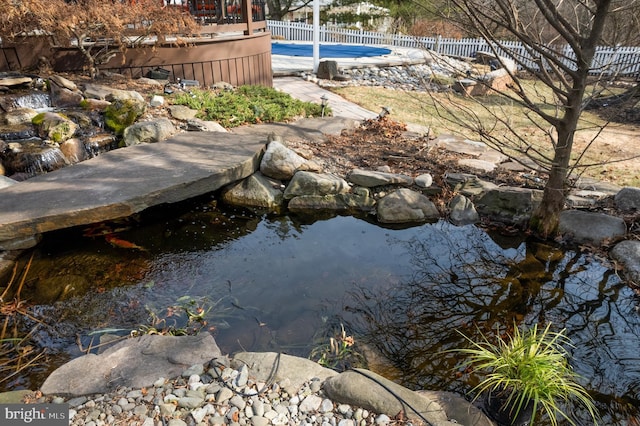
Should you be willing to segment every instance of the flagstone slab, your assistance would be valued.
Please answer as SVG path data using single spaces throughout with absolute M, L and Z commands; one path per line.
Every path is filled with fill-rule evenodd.
M 111 151 L 89 160 L 0 189 L 0 241 L 10 240 L 55 230 L 125 217 L 156 205 L 177 202 L 216 190 L 225 185 L 247 177 L 256 170 L 267 142 L 265 138 L 250 134 L 237 134 L 217 132 L 185 132 L 159 143 L 143 144 Z

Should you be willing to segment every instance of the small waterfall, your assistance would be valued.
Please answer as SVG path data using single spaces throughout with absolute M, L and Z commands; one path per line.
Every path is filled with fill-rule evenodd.
M 36 130 L 33 126 L 25 127 L 16 126 L 14 127 L 10 127 L 0 128 L 0 140 L 9 141 L 16 141 L 33 139 L 37 138 L 37 134 Z
M 24 180 L 36 175 L 59 169 L 70 163 L 58 147 L 44 144 L 38 139 L 33 140 L 14 142 L 9 143 L 10 151 L 3 155 L 3 163 L 9 175 L 17 180 Z
M 107 133 L 98 133 L 85 138 L 84 143 L 87 153 L 90 158 L 97 156 L 100 154 L 117 148 L 117 139 L 114 135 Z
M 14 99 L 13 103 L 16 108 L 30 108 L 36 110 L 43 110 L 52 108 L 50 94 L 43 92 L 33 92 L 23 95 L 19 96 Z

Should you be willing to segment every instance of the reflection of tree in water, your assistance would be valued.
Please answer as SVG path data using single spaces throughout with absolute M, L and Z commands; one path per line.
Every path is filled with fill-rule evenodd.
M 383 289 L 370 290 L 360 286 L 350 293 L 349 311 L 353 313 L 352 329 L 398 369 L 400 376 L 395 378 L 409 388 L 444 389 L 465 393 L 478 381 L 476 377 L 469 377 L 466 383 L 454 373 L 459 362 L 455 354 L 442 351 L 467 345 L 456 329 L 477 340 L 480 332 L 490 336 L 507 331 L 514 323 L 527 325 L 552 321 L 558 327 L 567 327 L 570 338 L 579 346 L 574 352 L 574 361 L 578 360 L 577 371 L 587 379 L 585 384 L 600 383 L 593 393 L 605 382 L 636 402 L 639 394 L 640 360 L 636 351 L 628 362 L 616 358 L 622 352 L 607 345 L 625 345 L 615 336 L 617 327 L 622 327 L 636 343 L 640 334 L 640 321 L 636 314 L 630 317 L 634 303 L 632 293 L 607 269 L 579 252 L 564 252 L 546 244 L 534 241 L 524 242 L 513 248 L 501 248 L 482 230 L 472 227 L 458 228 L 443 223 L 425 228 L 425 234 L 406 241 L 393 242 L 405 246 L 414 266 L 414 272 L 406 282 Z M 618 404 L 607 394 L 616 395 L 614 389 L 608 389 L 605 395 L 596 395 L 602 405 Z M 628 378 L 622 382 L 601 369 L 612 370 Z M 618 300 L 621 291 L 627 295 L 624 304 Z M 615 342 L 610 342 L 606 336 L 614 337 Z M 636 377 L 629 380 L 628 374 Z

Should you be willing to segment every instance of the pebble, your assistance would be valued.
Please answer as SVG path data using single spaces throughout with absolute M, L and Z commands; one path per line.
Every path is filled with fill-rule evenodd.
M 181 376 L 174 379 L 160 378 L 153 383 L 153 388 L 139 389 L 119 388 L 116 392 L 68 399 L 58 396 L 43 398 L 42 402 L 68 403 L 70 407 L 70 426 L 118 424 L 134 424 L 146 426 L 224 425 L 241 426 L 296 425 L 343 426 L 387 426 L 391 421 L 388 416 L 370 413 L 366 410 L 346 404 L 336 404 L 323 394 L 320 379 L 311 379 L 298 392 L 289 394 L 285 389 L 291 389 L 287 381 L 276 383 L 255 383 L 246 367 L 238 370 L 225 367 L 224 382 L 216 375 L 204 373 L 214 366 L 196 365 L 185 370 Z

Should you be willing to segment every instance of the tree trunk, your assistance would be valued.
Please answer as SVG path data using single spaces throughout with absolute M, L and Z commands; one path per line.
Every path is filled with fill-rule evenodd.
M 588 36 L 580 39 L 579 44 L 575 50 L 577 70 L 569 74 L 573 83 L 564 103 L 564 115 L 554 124 L 557 134 L 556 144 L 554 150 L 554 158 L 547 185 L 546 185 L 541 203 L 532 216 L 529 228 L 545 238 L 557 234 L 560 214 L 563 210 L 569 185 L 567 179 L 572 148 L 575 134 L 583 107 L 583 100 L 588 80 L 590 67 L 594 56 L 597 44 L 600 40 L 612 0 L 602 0 L 596 3 L 596 8 L 593 12 L 592 26 Z
M 556 234 L 558 230 L 560 213 L 564 208 L 566 197 L 566 182 L 567 174 L 568 155 L 561 154 L 556 151 L 554 158 L 554 165 L 549 174 L 549 179 L 543 193 L 543 197 L 540 204 L 534 212 L 531 219 L 530 225 L 530 229 L 542 236 L 544 238 Z M 566 159 L 560 157 L 567 157 Z
M 557 234 L 559 225 L 559 217 L 564 207 L 569 186 L 568 180 L 569 166 L 574 137 L 580 115 L 580 103 L 584 90 L 584 84 L 579 84 L 575 94 L 569 98 L 569 104 L 575 106 L 567 108 L 564 117 L 555 127 L 557 132 L 557 140 L 552 167 L 549 173 L 549 179 L 545 187 L 541 203 L 533 213 L 529 228 L 544 238 Z

